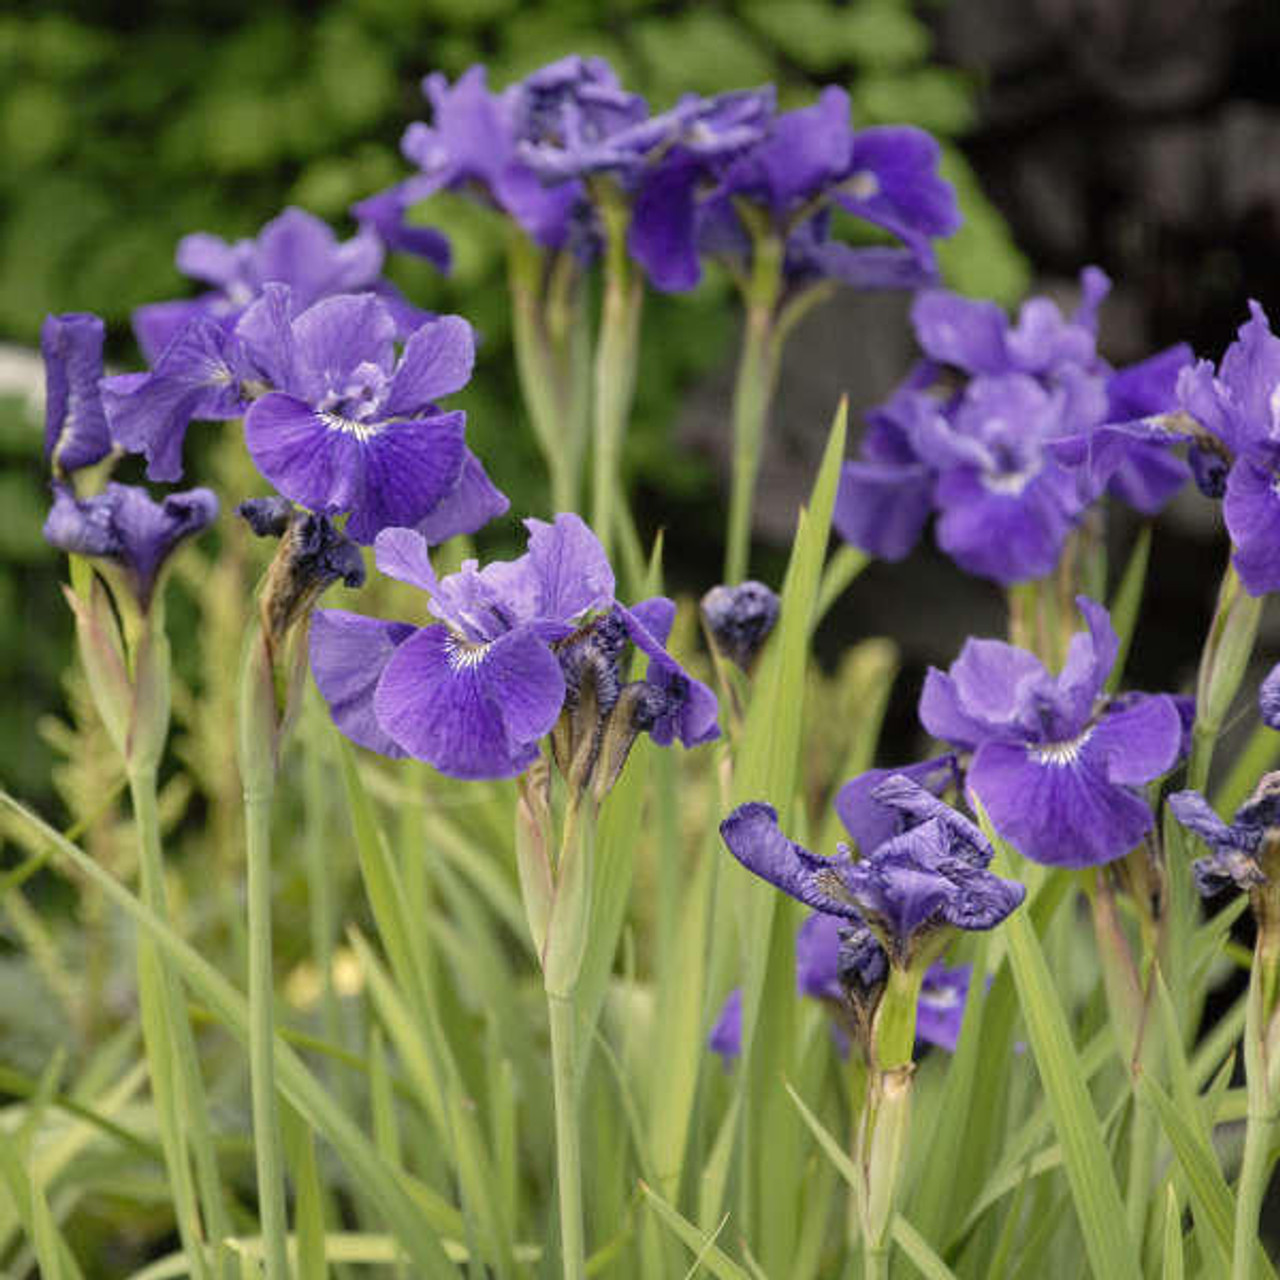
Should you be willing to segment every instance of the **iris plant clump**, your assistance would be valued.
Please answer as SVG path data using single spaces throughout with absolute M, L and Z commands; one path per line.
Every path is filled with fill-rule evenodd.
M 934 247 L 961 223 L 938 143 L 919 127 L 856 123 L 843 88 L 781 112 L 772 85 L 650 106 L 603 59 L 570 55 L 498 89 L 482 67 L 423 81 L 431 116 L 404 134 L 408 177 L 356 204 L 350 239 L 295 208 L 240 241 L 198 231 L 179 242 L 176 264 L 200 292 L 140 307 L 133 323 L 145 370 L 105 373 L 103 322 L 85 313 L 45 319 L 47 540 L 67 554 L 83 680 L 129 790 L 139 891 L 5 795 L 6 822 L 32 853 L 3 883 L 15 903 L 46 858 L 74 867 L 89 926 L 114 902 L 139 926 L 106 938 L 135 958 L 145 1067 L 107 1087 L 135 1043 L 130 1030 L 93 1049 L 83 1081 L 6 1071 L 0 1258 L 22 1274 L 75 1275 L 81 1199 L 73 1152 L 94 1143 L 92 1186 L 123 1160 L 118 1196 L 139 1196 L 157 1232 L 157 1158 L 179 1256 L 147 1269 L 219 1280 L 260 1257 L 268 1280 L 378 1263 L 422 1275 L 682 1275 L 690 1252 L 717 1275 L 888 1276 L 893 1249 L 926 1275 L 1054 1274 L 1266 1275 L 1256 1232 L 1280 1133 L 1280 667 L 1260 684 L 1261 724 L 1231 771 L 1214 770 L 1219 737 L 1250 668 L 1263 597 L 1280 585 L 1280 349 L 1259 302 L 1217 366 L 1179 344 L 1117 369 L 1098 348 L 1108 277 L 1087 267 L 1073 311 L 1034 296 L 1014 316 L 943 288 Z M 631 515 L 624 462 L 646 289 L 681 294 L 721 271 L 738 287 L 744 336 L 733 400 L 725 580 L 702 594 L 703 657 Z M 910 291 L 920 359 L 869 422 L 850 461 L 841 406 L 779 590 L 747 575 L 757 469 L 787 335 L 808 310 L 842 287 Z M 438 191 L 463 193 L 503 222 L 510 250 L 512 327 L 526 414 L 547 462 L 550 509 L 523 517 L 524 551 L 510 559 L 476 555 L 510 507 L 469 445 L 457 396 L 471 381 L 478 337 L 466 317 L 424 310 L 381 276 L 388 251 L 415 253 L 448 271 L 449 241 L 428 223 Z M 904 559 L 930 521 L 955 566 L 1007 591 L 1009 639 L 973 638 L 919 690 L 918 722 L 941 750 L 902 767 L 873 766 L 893 655 L 884 641 L 854 643 L 833 676 L 811 658 L 816 627 L 868 558 Z M 1194 695 L 1118 692 L 1138 626 L 1149 530 L 1115 573 L 1113 506 L 1152 522 L 1191 477 L 1221 507 L 1231 554 L 1208 626 Z M 190 425 L 242 422 L 222 440 L 256 469 L 255 495 L 125 484 L 123 467 L 168 486 L 191 466 Z M 166 569 L 179 554 L 206 560 L 183 580 L 204 661 L 193 684 L 173 676 L 165 611 Z M 1254 952 L 1224 947 L 1237 910 L 1203 921 L 1192 887 L 1249 894 Z M 307 904 L 311 956 L 274 944 L 281 889 Z M 24 897 L 11 916 L 59 992 L 65 967 Z M 187 769 L 212 789 L 202 813 L 179 822 L 161 776 Z M 252 606 L 244 566 L 267 558 L 233 521 L 197 547 L 229 500 L 256 536 L 276 540 Z M 1250 966 L 1249 990 L 1202 1030 L 1207 996 L 1237 960 Z M 237 699 L 225 691 L 227 617 L 245 625 Z M 203 827 L 229 834 L 215 859 L 166 857 Z M 116 809 L 115 783 L 74 816 L 85 830 Z M 822 1002 L 841 1055 L 829 1054 L 820 1020 L 798 1015 L 803 996 Z M 233 882 L 172 896 L 195 864 Z M 317 607 L 335 584 L 364 593 L 355 608 Z M 218 795 L 234 718 L 236 777 Z M 851 545 L 823 563 L 831 527 Z M 230 1032 L 215 1044 L 193 1007 Z

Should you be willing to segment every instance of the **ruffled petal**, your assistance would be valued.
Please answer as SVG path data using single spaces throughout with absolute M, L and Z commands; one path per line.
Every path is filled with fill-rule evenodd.
M 846 858 L 821 859 L 785 836 L 778 827 L 776 810 L 764 803 L 750 802 L 737 807 L 720 825 L 721 835 L 730 851 L 747 869 L 816 910 L 851 919 L 860 919 L 859 912 L 843 883 L 842 877 L 851 865 Z
M 1099 766 L 1111 782 L 1131 786 L 1143 785 L 1161 776 L 1174 767 L 1180 757 L 1182 741 L 1182 722 L 1173 699 L 1162 694 L 1137 698 L 1123 710 L 1104 714 L 1095 726 L 1082 754 L 1099 761 Z
M 840 933 L 846 927 L 841 918 L 821 912 L 815 912 L 806 919 L 797 934 L 795 942 L 797 991 L 799 995 L 822 999 L 840 999 L 843 993 L 839 980 Z
M 1082 595 L 1076 598 L 1076 603 L 1086 621 L 1087 633 L 1073 633 L 1062 670 L 1056 681 L 1056 698 L 1062 720 L 1061 732 L 1065 736 L 1079 732 L 1087 721 L 1113 667 L 1119 650 L 1119 640 L 1104 606 Z
M 361 495 L 363 471 L 360 442 L 354 433 L 335 428 L 306 402 L 281 392 L 273 392 L 254 402 L 245 417 L 245 443 L 259 470 L 284 496 L 319 513 L 349 511 Z
M 1224 520 L 1234 547 L 1232 561 L 1248 594 L 1259 596 L 1280 589 L 1280 496 L 1277 492 L 1275 479 L 1270 470 L 1246 458 L 1238 458 L 1229 472 L 1223 508 Z
M 385 575 L 417 587 L 433 595 L 438 587 L 438 580 L 430 563 L 427 540 L 418 530 L 392 527 L 383 529 L 375 539 L 375 562 L 379 571 Z
M 469 449 L 465 449 L 458 483 L 415 526 L 431 545 L 438 545 L 455 536 L 473 534 L 497 517 L 506 513 L 510 505 L 508 498 L 493 484 L 480 461 Z
M 973 374 L 997 374 L 1009 371 L 1011 366 L 1005 344 L 1008 322 L 1004 312 L 993 302 L 964 298 L 945 291 L 925 291 L 917 296 L 912 308 L 911 318 L 919 343 L 928 356 L 939 363 L 954 366 Z
M 630 254 L 640 263 L 654 287 L 663 292 L 686 292 L 696 287 L 702 275 L 697 246 L 695 192 L 704 167 L 690 156 L 683 160 L 667 161 L 647 170 L 634 199 L 628 241 Z
M 1099 768 L 1092 767 L 1079 745 L 1065 744 L 1040 749 L 990 741 L 978 749 L 968 772 L 968 784 L 986 808 L 997 831 L 1033 861 L 1052 866 L 1083 868 L 1107 863 L 1130 852 L 1153 827 L 1150 807 L 1130 790 L 1109 781 Z
M 548 647 L 526 629 L 515 630 L 487 645 L 472 645 L 455 637 L 446 626 L 428 626 L 402 643 L 388 662 L 374 695 L 374 709 L 381 727 L 404 750 L 446 774 L 465 779 L 510 777 L 523 771 L 537 758 L 539 741 L 554 725 L 563 703 L 565 689 L 559 663 Z
M 933 474 L 922 465 L 868 462 L 846 462 L 842 469 L 833 516 L 834 527 L 846 541 L 882 559 L 893 562 L 905 558 L 915 546 L 932 508 Z
M 435 416 L 381 423 L 378 430 L 361 445 L 363 484 L 358 502 L 352 506 L 346 532 L 356 543 L 370 544 L 382 528 L 414 526 L 429 515 L 440 501 L 453 492 L 461 479 L 465 450 L 465 415 L 459 411 Z
M 192 420 L 225 420 L 239 417 L 245 410 L 246 402 L 241 384 L 243 358 L 235 339 L 213 320 L 198 315 L 171 342 L 150 374 L 106 378 L 101 386 L 112 438 L 126 451 L 143 453 L 148 460 L 147 478 L 159 481 L 172 481 L 180 478 L 182 445 L 186 429 Z
M 299 384 L 288 389 L 303 393 L 309 399 L 318 401 L 330 390 L 341 390 L 344 382 L 362 364 L 371 364 L 390 374 L 394 354 L 395 322 L 381 300 L 373 294 L 324 297 L 297 316 L 292 328 L 298 356 Z
M 459 315 L 445 315 L 430 320 L 409 337 L 391 383 L 384 411 L 386 417 L 415 414 L 439 399 L 460 390 L 470 379 L 475 357 L 475 337 L 471 325 Z
M 1180 824 L 1192 832 L 1212 848 L 1231 847 L 1237 843 L 1235 831 L 1221 818 L 1200 793 L 1192 790 L 1185 790 L 1168 795 L 1166 802 Z
M 961 746 L 972 747 L 991 737 L 1013 736 L 1038 725 L 1032 718 L 1049 685 L 1049 677 L 1039 659 L 1024 650 L 994 639 L 968 639 L 947 675 L 929 670 L 921 700 L 919 716 L 930 733 Z
M 955 754 L 948 753 L 926 761 L 894 769 L 877 768 L 865 772 L 843 785 L 835 798 L 835 809 L 862 857 L 870 855 L 875 849 L 904 829 L 906 816 L 901 809 L 874 798 L 873 792 L 886 779 L 895 774 L 903 775 L 920 785 L 936 796 L 953 786 L 960 787 L 960 775 Z
M 668 746 L 677 738 L 687 748 L 715 740 L 721 735 L 718 720 L 718 701 L 714 693 L 703 683 L 690 676 L 648 629 L 636 613 L 620 605 L 615 605 L 630 640 L 650 659 L 644 680 L 661 693 L 661 703 L 656 705 L 659 712 L 647 731 L 659 746 Z M 664 620 L 665 610 L 660 610 L 657 615 Z M 655 613 L 652 600 L 648 612 Z
M 311 669 L 317 685 L 339 730 L 355 744 L 396 759 L 406 753 L 381 727 L 374 712 L 374 692 L 386 666 L 395 650 L 416 631 L 412 625 L 381 620 L 344 611 L 325 609 L 312 614 L 309 639 Z

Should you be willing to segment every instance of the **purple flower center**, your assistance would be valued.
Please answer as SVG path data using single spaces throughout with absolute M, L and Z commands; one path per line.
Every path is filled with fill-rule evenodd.
M 1074 764 L 1079 757 L 1081 751 L 1093 734 L 1095 726 L 1089 726 L 1083 733 L 1072 739 L 1045 744 L 1031 748 L 1030 754 L 1037 763 L 1060 767 Z

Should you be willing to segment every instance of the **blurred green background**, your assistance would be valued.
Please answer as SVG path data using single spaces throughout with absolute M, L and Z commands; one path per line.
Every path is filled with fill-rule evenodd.
M 431 69 L 455 75 L 479 60 L 497 87 L 566 52 L 605 53 L 626 81 L 660 107 L 687 90 L 709 92 L 773 81 L 785 107 L 807 101 L 819 83 L 847 85 L 862 123 L 908 120 L 953 141 L 975 125 L 976 78 L 931 62 L 937 6 L 898 0 L 743 0 L 682 6 L 643 0 L 344 0 L 323 4 L 172 1 L 152 4 L 10 4 L 0 25 L 0 341 L 33 345 L 46 312 L 92 310 L 108 319 L 111 358 L 128 368 L 138 359 L 127 326 L 132 307 L 189 290 L 171 260 L 178 237 L 198 228 L 229 237 L 250 235 L 287 203 L 302 205 L 349 233 L 348 205 L 407 174 L 397 145 L 405 124 L 426 114 L 418 82 Z M 39 538 L 46 497 L 37 423 L 29 409 L 10 396 L 0 417 L 0 669 L 4 670 L 0 776 L 20 794 L 48 801 L 51 758 L 39 718 L 60 701 L 56 685 L 69 655 L 70 623 L 56 589 L 61 567 Z M 423 306 L 464 313 L 484 335 L 482 362 L 466 397 L 471 437 L 518 513 L 546 507 L 541 465 L 521 416 L 510 356 L 501 226 L 460 198 L 442 197 L 425 212 L 454 239 L 456 266 L 448 281 L 420 262 L 397 257 L 388 271 Z M 717 506 L 707 460 L 673 447 L 672 422 L 681 397 L 693 383 L 732 359 L 737 316 L 725 280 L 712 278 L 694 297 L 650 299 L 630 467 L 640 489 L 689 508 Z M 1026 285 L 1026 266 L 956 147 L 947 146 L 946 172 L 961 190 L 967 225 L 942 251 L 948 282 L 959 288 L 1013 300 Z M 188 459 L 211 447 L 214 432 L 196 430 Z

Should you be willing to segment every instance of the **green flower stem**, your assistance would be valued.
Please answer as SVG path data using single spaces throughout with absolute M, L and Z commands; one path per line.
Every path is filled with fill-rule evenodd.
M 1202 653 L 1197 686 L 1195 723 L 1193 727 L 1191 759 L 1188 766 L 1187 787 L 1204 792 L 1215 744 L 1243 678 L 1252 653 L 1264 597 L 1254 597 L 1246 592 L 1233 567 L 1229 566 L 1223 577 L 1215 611 Z
M 1260 927 L 1249 989 L 1244 1040 L 1244 1052 L 1247 1083 L 1248 1112 L 1242 1165 L 1237 1185 L 1231 1280 L 1252 1280 L 1256 1273 L 1259 1220 L 1272 1162 L 1271 1155 L 1280 1131 L 1280 1116 L 1275 1089 L 1268 1073 L 1267 1027 L 1275 1012 L 1268 1007 L 1266 987 L 1273 985 L 1277 957 L 1269 953 L 1275 944 Z
M 746 576 L 749 564 L 752 517 L 764 432 L 776 383 L 782 341 L 776 311 L 782 287 L 782 242 L 763 218 L 751 210 L 746 220 L 753 239 L 751 278 L 743 286 L 745 310 L 743 343 L 737 371 L 732 407 L 733 443 L 731 488 L 725 562 L 725 582 L 735 585 Z
M 549 1021 L 554 1095 L 557 1172 L 563 1270 L 565 1280 L 584 1280 L 585 1262 L 581 1167 L 580 1096 L 581 1071 L 578 1061 L 578 985 L 591 924 L 593 837 L 593 815 L 575 795 L 566 805 L 542 962 Z
M 238 727 L 246 838 L 249 962 L 249 1044 L 251 1099 L 260 1220 L 267 1280 L 289 1279 L 282 1148 L 274 1072 L 274 991 L 272 946 L 270 818 L 275 785 L 276 692 L 268 643 L 256 617 L 250 623 L 241 673 Z
M 580 1118 L 577 1093 L 576 1032 L 577 1010 L 574 995 L 547 992 L 554 1094 L 558 1193 L 563 1273 L 565 1280 L 582 1280 L 585 1276 L 585 1249 L 582 1198 Z
M 215 1227 L 213 1216 L 220 1211 L 221 1198 L 203 1091 L 197 1072 L 193 1089 L 184 1069 L 195 1062 L 179 1051 L 179 1027 L 184 1024 L 189 1039 L 191 1031 L 175 980 L 165 968 L 153 938 L 140 936 L 137 943 L 138 989 L 144 1040 L 159 1133 L 174 1197 L 177 1227 L 195 1276 L 209 1276 L 188 1146 L 189 1118 L 200 1112 L 204 1124 L 191 1127 L 191 1137 L 203 1140 L 205 1160 L 213 1165 L 212 1200 L 206 1202 L 210 1230 L 216 1238 L 227 1232 L 225 1213 Z M 129 782 L 138 846 L 141 901 L 161 919 L 169 921 L 164 893 L 155 768 L 142 767 L 129 770 Z
M 562 255 L 546 281 L 546 254 L 516 230 L 509 241 L 508 261 L 516 363 L 522 395 L 549 473 L 554 510 L 576 510 L 586 428 L 585 397 L 578 370 L 588 360 L 581 348 L 584 329 L 575 283 L 564 260 L 572 255 Z
M 622 538 L 624 553 L 635 559 L 639 550 L 624 502 L 621 479 L 621 454 L 635 389 L 643 283 L 628 256 L 626 242 L 630 213 L 622 193 L 602 182 L 596 194 L 605 234 L 604 288 L 594 371 L 593 429 L 592 524 L 608 556 L 613 550 L 616 535 Z M 643 563 L 628 566 L 628 573 L 643 572 Z

